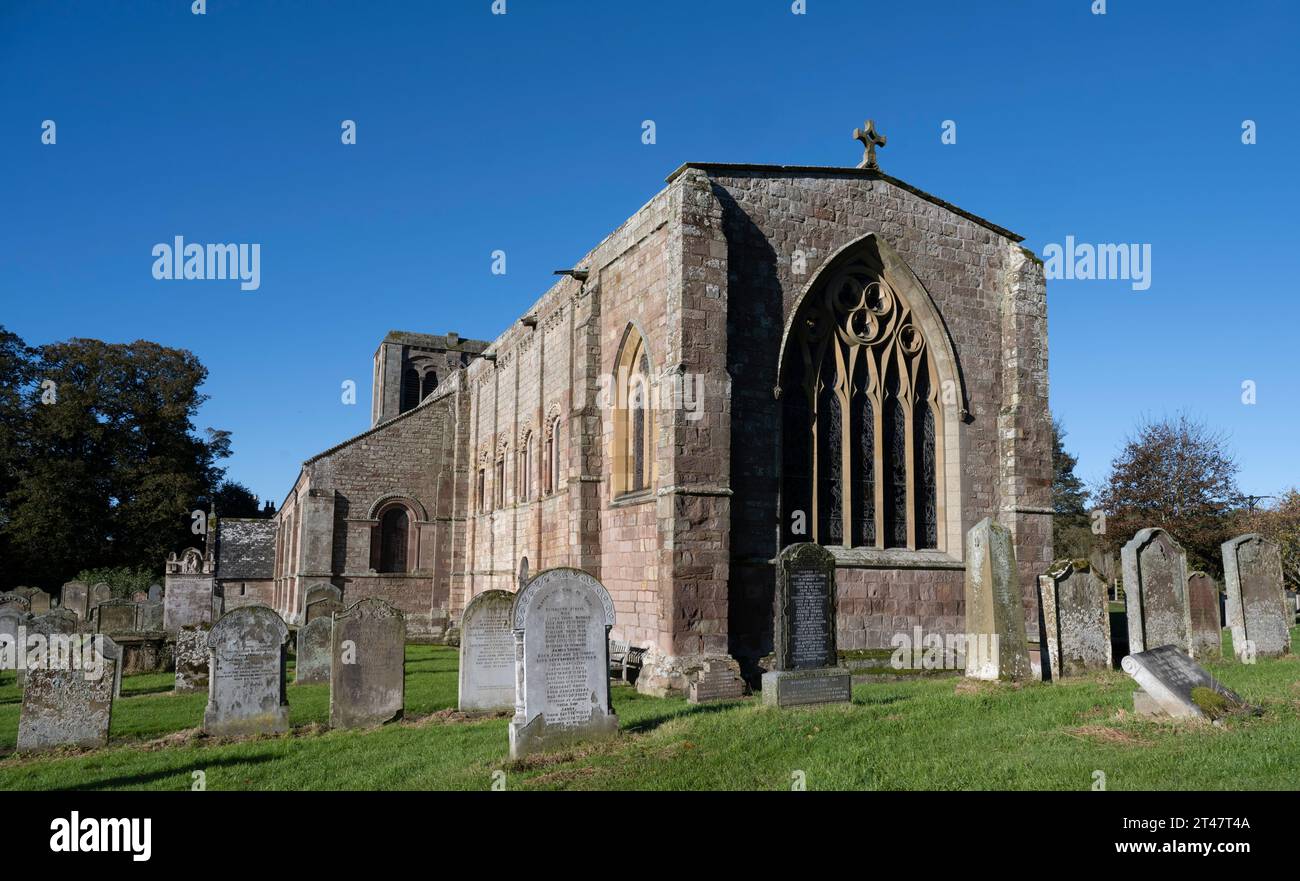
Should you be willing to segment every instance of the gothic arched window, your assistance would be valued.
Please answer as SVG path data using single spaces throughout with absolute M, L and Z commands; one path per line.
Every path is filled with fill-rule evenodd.
M 379 519 L 379 557 L 377 571 L 387 573 L 400 573 L 408 571 L 408 548 L 410 536 L 410 515 L 405 507 L 397 505 L 383 511 Z
M 424 374 L 420 394 L 421 400 L 428 397 L 438 387 L 438 380 L 435 370 L 430 370 Z
M 652 488 L 656 470 L 654 448 L 654 422 L 651 396 L 650 363 L 644 340 L 634 326 L 627 332 L 614 376 L 616 398 L 614 402 L 614 491 L 616 495 L 642 492 Z
M 783 359 L 783 542 L 808 541 L 846 547 L 931 549 L 939 547 L 939 501 L 942 491 L 942 448 L 937 374 L 929 348 L 907 302 L 890 285 L 878 263 L 864 255 L 831 272 L 827 280 L 811 290 L 794 320 Z

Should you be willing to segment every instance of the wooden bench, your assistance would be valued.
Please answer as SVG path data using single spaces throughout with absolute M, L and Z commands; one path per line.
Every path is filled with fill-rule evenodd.
M 620 672 L 622 681 L 627 682 L 630 669 L 634 668 L 639 670 L 642 665 L 642 660 L 647 648 L 633 646 L 627 641 L 611 639 L 609 645 L 610 674 L 616 671 Z

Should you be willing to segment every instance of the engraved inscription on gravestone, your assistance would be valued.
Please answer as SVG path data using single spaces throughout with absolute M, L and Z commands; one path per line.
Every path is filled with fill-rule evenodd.
M 404 704 L 404 674 L 405 624 L 402 612 L 380 599 L 371 596 L 332 616 L 330 678 L 330 727 L 335 728 L 354 728 L 380 724 L 402 717 Z
M 815 703 L 851 701 L 851 675 L 847 669 L 839 667 L 836 639 L 836 602 L 835 563 L 833 554 L 814 543 L 797 543 L 784 548 L 778 560 L 776 578 L 774 633 L 776 668 L 763 674 L 762 681 L 762 701 L 768 705 L 785 706 Z
M 1244 707 L 1243 699 L 1224 686 L 1180 649 L 1169 644 L 1124 657 L 1121 667 L 1142 687 L 1135 695 L 1135 710 L 1149 715 L 1153 711 L 1143 709 L 1154 704 L 1154 711 L 1178 718 L 1199 718 L 1212 717 Z
M 209 655 L 209 701 L 205 711 L 203 730 L 210 735 L 237 735 L 284 732 L 288 730 L 288 710 L 285 686 L 288 628 L 278 614 L 265 606 L 245 606 L 227 613 L 213 626 L 208 638 Z
M 1233 637 L 1234 653 L 1240 659 L 1278 656 L 1290 651 L 1290 628 L 1293 617 L 1289 612 L 1284 590 L 1280 549 L 1275 542 L 1253 533 L 1235 537 L 1221 546 L 1227 592 L 1226 613 Z
M 295 685 L 313 684 L 324 684 L 330 681 L 332 622 L 330 615 L 323 617 L 317 617 L 298 630 L 297 635 L 295 667 Z
M 22 699 L 17 746 L 19 752 L 34 752 L 63 747 L 93 748 L 107 745 L 114 694 L 114 684 L 120 674 L 121 652 L 108 638 L 77 634 L 65 637 L 77 641 L 76 654 L 83 659 L 81 665 L 61 664 L 52 669 L 40 667 L 28 671 Z M 85 660 L 87 652 L 94 652 L 88 665 Z
M 616 735 L 619 723 L 610 703 L 608 669 L 608 634 L 615 622 L 612 598 L 601 584 L 582 570 L 562 568 L 546 570 L 535 576 L 519 594 L 514 605 L 513 618 L 516 672 L 515 713 L 509 728 L 511 758 L 515 758 L 564 742 Z
M 461 628 L 458 705 L 461 712 L 484 712 L 512 710 L 515 702 L 515 648 L 512 619 L 515 595 L 509 591 L 489 590 L 475 595 L 467 605 L 462 616 Z

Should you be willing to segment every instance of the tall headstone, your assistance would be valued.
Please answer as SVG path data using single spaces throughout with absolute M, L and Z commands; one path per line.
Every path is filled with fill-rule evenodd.
M 558 568 L 543 571 L 534 576 L 517 596 L 513 612 L 516 672 L 515 714 L 509 726 L 510 757 L 515 760 L 533 752 L 576 741 L 616 736 L 619 722 L 610 702 L 608 636 L 615 622 L 614 604 L 604 586 L 589 574 L 578 569 Z
M 1213 718 L 1244 707 L 1244 703 L 1239 696 L 1222 685 L 1202 667 L 1193 661 L 1180 649 L 1172 645 L 1163 646 L 1126 656 L 1120 666 L 1142 687 L 1134 696 L 1135 711 L 1143 715 L 1167 715 L 1179 718 Z
M 342 590 L 335 585 L 323 583 L 314 585 L 308 588 L 304 596 L 304 612 L 303 623 L 308 624 L 319 618 L 329 619 L 336 612 L 343 611 Z
M 1291 648 L 1290 627 L 1294 617 L 1287 609 L 1279 545 L 1270 540 L 1254 533 L 1240 536 L 1223 543 L 1221 547 L 1225 575 L 1227 624 L 1231 628 L 1235 655 L 1243 660 L 1259 657 L 1274 657 L 1287 653 Z
M 209 699 L 204 717 L 203 731 L 211 735 L 241 735 L 286 732 L 288 728 L 288 709 L 285 683 L 287 656 L 288 627 L 277 613 L 265 606 L 244 606 L 227 613 L 213 626 L 209 635 Z
M 209 691 L 210 653 L 208 641 L 210 629 L 207 625 L 184 625 L 177 633 L 174 655 L 175 669 L 174 689 L 178 694 Z
M 1187 597 L 1187 569 L 1185 552 L 1164 529 L 1157 528 L 1143 528 L 1123 547 L 1121 553 L 1129 639 L 1129 653 L 1135 654 L 1164 645 L 1173 645 L 1191 657 L 1191 612 Z
M 184 625 L 211 625 L 213 620 L 214 596 L 213 562 L 195 547 L 185 551 L 179 559 L 173 553 L 166 563 L 164 602 L 164 629 L 169 633 L 176 633 Z
M 1047 648 L 1049 676 L 1054 680 L 1110 670 L 1112 666 L 1110 622 L 1106 582 L 1097 576 L 1087 561 L 1067 561 L 1059 562 L 1048 574 L 1039 577 L 1039 595 L 1043 626 L 1042 635 Z
M 1191 623 L 1191 656 L 1199 661 L 1210 659 L 1220 659 L 1222 655 L 1222 624 L 1220 618 L 1220 592 L 1217 582 L 1208 574 L 1197 571 L 1188 576 L 1187 592 Z
M 966 537 L 966 561 L 964 586 L 966 631 L 965 640 L 966 677 L 984 680 L 1026 680 L 1034 677 L 1028 650 L 1025 621 L 1025 612 L 1019 585 L 1011 533 L 1007 528 L 986 517 L 969 530 Z
M 83 582 L 73 581 L 64 584 L 61 590 L 60 607 L 73 612 L 82 621 L 88 620 L 89 586 Z
M 335 728 L 355 728 L 381 724 L 402 717 L 404 704 L 404 676 L 405 624 L 402 612 L 380 599 L 371 596 L 332 616 L 330 682 L 330 727 Z
M 298 629 L 297 634 L 295 668 L 295 685 L 313 684 L 326 684 L 330 683 L 332 616 L 316 618 Z
M 513 709 L 515 701 L 515 645 L 512 624 L 512 616 L 515 594 L 505 590 L 488 590 L 475 595 L 466 606 L 461 619 L 458 707 L 461 712 L 487 712 Z
M 98 660 L 89 664 L 70 665 L 52 665 L 27 671 L 27 680 L 23 692 L 17 746 L 19 752 L 29 753 L 64 747 L 92 748 L 105 746 L 108 741 L 115 687 L 120 672 L 121 652 L 108 638 L 72 636 L 72 639 L 89 641 L 89 651 L 97 652 Z
M 762 699 L 764 704 L 781 707 L 851 701 L 851 672 L 839 666 L 836 638 L 836 585 L 834 556 L 823 547 L 810 543 L 796 543 L 786 547 L 778 559 L 774 608 L 775 669 L 762 675 Z

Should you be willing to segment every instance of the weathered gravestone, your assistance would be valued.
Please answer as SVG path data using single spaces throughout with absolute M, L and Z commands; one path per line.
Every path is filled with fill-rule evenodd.
M 33 617 L 27 611 L 15 604 L 0 606 L 0 671 L 15 672 L 21 684 L 22 678 L 23 657 L 26 650 L 25 638 L 27 629 Z
M 39 634 L 45 641 L 44 649 L 45 655 L 54 664 L 64 663 L 69 653 L 86 643 L 78 639 L 75 643 L 65 639 L 57 639 L 57 637 L 69 637 L 78 635 L 81 622 L 74 613 L 61 609 L 54 609 L 44 614 L 30 618 L 25 622 L 28 634 Z M 122 672 L 121 663 L 121 653 L 115 643 L 106 640 L 101 647 L 105 654 L 115 659 L 119 663 L 114 671 L 114 696 L 120 696 L 120 687 Z M 25 684 L 26 670 L 18 670 L 18 681 L 20 685 Z
M 120 599 L 111 599 L 98 605 L 96 611 L 96 628 L 97 632 L 108 634 L 121 633 L 133 633 L 140 630 L 140 609 L 139 604 L 128 600 Z
M 18 752 L 36 752 L 63 747 L 95 748 L 107 745 L 116 683 L 120 672 L 121 655 L 116 645 L 106 637 L 75 634 L 63 638 L 77 641 L 79 663 L 51 664 L 28 670 L 21 707 L 17 746 Z
M 1191 625 L 1191 656 L 1197 660 L 1218 659 L 1222 657 L 1222 626 L 1220 618 L 1219 588 L 1215 580 L 1204 572 L 1193 572 L 1188 576 L 1187 593 Z
M 1218 682 L 1202 667 L 1173 645 L 1164 645 L 1150 650 L 1125 656 L 1121 666 L 1142 688 L 1134 694 L 1135 711 L 1143 715 L 1167 715 L 1179 718 L 1215 718 L 1246 706 L 1241 698 Z
M 549 747 L 579 740 L 610 737 L 618 733 L 618 720 L 610 703 L 609 682 L 608 635 L 615 622 L 614 604 L 604 586 L 589 574 L 577 569 L 557 568 L 538 572 L 517 596 L 513 612 L 516 671 L 515 713 L 509 728 L 510 753 L 512 760 Z
M 1291 648 L 1290 627 L 1293 617 L 1288 611 L 1284 588 L 1280 549 L 1275 542 L 1256 534 L 1246 534 L 1230 540 L 1221 546 L 1227 596 L 1226 610 L 1228 625 L 1232 631 L 1234 654 L 1241 660 L 1252 660 L 1256 657 L 1274 657 L 1287 653 Z
M 101 604 L 109 601 L 113 598 L 111 586 L 106 583 L 100 582 L 92 586 L 89 592 L 88 609 L 92 611 Z
M 241 735 L 286 732 L 288 728 L 288 709 L 285 685 L 288 627 L 277 613 L 265 606 L 244 606 L 227 613 L 213 627 L 208 637 L 209 655 L 209 698 L 204 717 L 203 731 L 211 735 Z
M 334 612 L 343 611 L 342 590 L 336 586 L 329 584 L 319 584 L 309 587 L 304 597 L 304 612 L 303 623 L 308 624 L 319 618 L 329 619 Z
M 834 556 L 823 547 L 809 542 L 786 546 L 778 559 L 774 605 L 775 669 L 762 675 L 762 699 L 764 704 L 782 707 L 851 701 L 851 673 L 838 665 L 836 637 L 836 589 Z
M 147 602 L 140 605 L 140 629 L 144 631 L 162 631 L 164 627 L 164 604 L 160 602 Z
M 1048 574 L 1039 577 L 1040 608 L 1043 622 L 1042 635 L 1047 648 L 1049 675 L 1053 680 L 1108 670 L 1112 667 L 1110 621 L 1106 582 L 1096 575 L 1087 561 L 1067 561 L 1059 562 Z
M 297 630 L 295 669 L 295 684 L 325 684 L 330 682 L 332 616 L 316 618 Z
M 185 551 L 179 560 L 173 553 L 166 563 L 166 589 L 164 595 L 164 629 L 169 633 L 175 633 L 184 625 L 210 625 L 213 620 L 214 594 L 213 564 L 198 549 L 190 548 Z
M 61 591 L 60 607 L 73 612 L 80 620 L 84 621 L 88 619 L 89 586 L 83 582 L 74 581 L 63 584 Z
M 461 712 L 487 712 L 513 709 L 515 701 L 515 644 L 512 626 L 512 616 L 515 594 L 502 590 L 488 590 L 475 595 L 466 606 L 461 621 L 458 707 Z
M 13 592 L 0 593 L 0 608 L 9 607 L 14 607 L 26 612 L 30 612 L 31 606 L 29 597 Z
M 1185 551 L 1161 528 L 1143 528 L 1121 550 L 1130 655 L 1165 645 L 1172 645 L 1191 656 L 1191 614 L 1187 596 L 1187 572 Z
M 35 615 L 40 615 L 49 611 L 51 607 L 51 595 L 36 587 L 18 587 L 14 592 L 27 598 L 29 602 L 29 611 Z
M 370 597 L 332 615 L 330 674 L 330 727 L 335 728 L 356 728 L 380 724 L 402 718 L 404 702 L 404 674 L 405 622 L 401 612 L 381 599 Z
M 174 657 L 175 670 L 174 689 L 176 693 L 191 693 L 209 690 L 210 651 L 208 641 L 211 629 L 204 625 L 184 625 L 177 633 Z
M 966 561 L 964 587 L 966 632 L 965 637 L 966 677 L 984 680 L 1021 680 L 1034 678 L 1028 650 L 1024 610 L 1010 530 L 987 517 L 969 530 L 966 537 Z
M 689 682 L 687 696 L 688 702 L 696 704 L 714 701 L 741 699 L 744 695 L 745 685 L 738 662 L 729 656 L 711 656 L 704 659 L 699 673 Z
M 157 603 L 162 601 L 163 597 L 162 587 L 157 584 L 152 584 L 149 588 L 147 594 L 147 601 L 151 603 Z
M 35 617 L 43 632 L 47 632 L 63 634 L 76 634 L 80 628 L 80 619 L 71 611 L 60 608 L 55 608 Z

